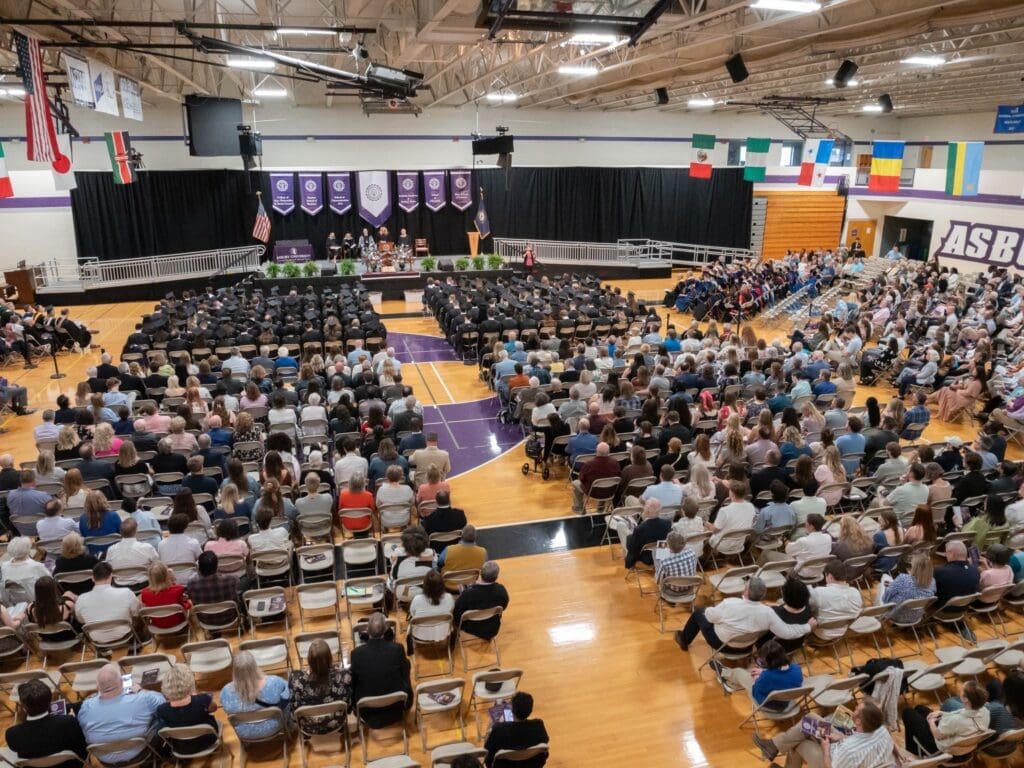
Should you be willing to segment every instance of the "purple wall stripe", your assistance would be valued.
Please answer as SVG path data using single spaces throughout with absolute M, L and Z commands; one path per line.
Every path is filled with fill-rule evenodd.
M 70 197 L 14 197 L 12 198 L 0 199 L 0 210 L 7 209 L 53 208 L 70 208 L 71 204 Z

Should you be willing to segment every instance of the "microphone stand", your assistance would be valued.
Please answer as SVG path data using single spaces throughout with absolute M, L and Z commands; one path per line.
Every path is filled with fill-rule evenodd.
M 54 366 L 54 373 L 50 375 L 50 378 L 56 380 L 61 379 L 66 377 L 66 374 L 61 372 L 59 369 L 57 358 L 57 346 L 54 339 L 50 341 L 50 352 Z

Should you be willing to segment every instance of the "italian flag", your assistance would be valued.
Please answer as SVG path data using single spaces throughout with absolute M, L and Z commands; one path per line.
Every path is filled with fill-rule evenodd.
M 5 157 L 2 144 L 0 144 L 0 199 L 14 197 L 13 188 L 6 167 Z
M 746 144 L 746 153 L 744 171 L 744 180 L 752 182 L 763 182 L 766 177 L 766 170 L 767 156 L 771 143 L 771 139 L 763 138 L 748 138 Z
M 689 169 L 690 178 L 710 179 L 712 174 L 712 156 L 716 139 L 714 135 L 702 134 L 694 134 L 692 138 L 692 157 Z
M 110 159 L 115 183 L 119 185 L 132 184 L 135 180 L 135 171 L 130 162 L 130 140 L 127 131 L 107 132 L 105 138 Z

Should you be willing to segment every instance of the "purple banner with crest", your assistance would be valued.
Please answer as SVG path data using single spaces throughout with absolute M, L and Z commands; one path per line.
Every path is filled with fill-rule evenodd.
M 344 214 L 352 207 L 351 176 L 349 172 L 341 173 L 327 173 L 327 179 L 329 206 L 332 211 L 339 214 Z
M 398 196 L 398 205 L 403 211 L 410 212 L 414 211 L 419 205 L 419 193 L 418 172 L 397 172 Z
M 444 171 L 423 171 L 425 195 L 425 205 L 432 211 L 436 212 L 443 208 L 447 203 Z
M 315 215 L 323 209 L 323 190 L 322 173 L 299 173 L 298 177 L 300 193 L 300 208 L 310 215 Z
M 294 173 L 271 173 L 270 177 L 272 206 L 273 210 L 284 215 L 291 213 L 295 208 Z
M 472 205 L 471 171 L 467 170 L 452 170 L 449 172 L 450 178 L 451 200 L 453 206 L 461 211 L 465 210 Z
M 390 171 L 358 171 L 357 176 L 357 182 L 359 194 L 358 207 L 360 217 L 374 227 L 380 227 L 391 215 L 392 207 L 390 191 Z

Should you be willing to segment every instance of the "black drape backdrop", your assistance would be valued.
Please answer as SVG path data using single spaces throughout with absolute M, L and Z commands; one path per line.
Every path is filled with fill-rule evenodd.
M 619 238 L 650 238 L 677 242 L 738 247 L 748 247 L 753 185 L 742 180 L 742 169 L 718 168 L 709 180 L 690 179 L 686 169 L 573 167 L 569 168 L 513 168 L 507 182 L 503 169 L 476 170 L 474 186 L 483 189 L 494 236 L 576 241 L 611 242 Z M 112 174 L 104 172 L 76 172 L 77 189 L 70 194 L 79 258 L 121 259 L 236 246 L 254 242 L 251 233 L 256 208 L 255 189 L 261 189 L 272 220 L 272 239 L 308 239 L 321 257 L 328 232 L 359 234 L 364 225 L 355 205 L 341 216 L 326 208 L 313 217 L 297 208 L 286 217 L 270 210 L 269 174 L 224 170 L 198 171 L 142 171 L 135 185 L 114 185 Z M 464 254 L 469 250 L 465 233 L 472 228 L 476 205 L 458 212 L 450 203 L 435 213 L 422 204 L 410 214 L 398 209 L 396 179 L 391 173 L 393 212 L 387 224 L 393 236 L 404 226 L 413 237 L 426 237 L 434 254 Z M 482 250 L 491 251 L 490 239 L 482 242 Z

